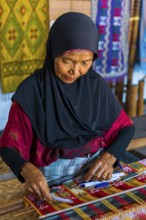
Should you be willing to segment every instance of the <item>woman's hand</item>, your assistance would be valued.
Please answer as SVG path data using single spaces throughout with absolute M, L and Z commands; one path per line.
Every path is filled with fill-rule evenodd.
M 107 180 L 111 179 L 113 171 L 113 165 L 116 161 L 116 158 L 114 156 L 107 152 L 106 152 L 102 154 L 95 162 L 91 167 L 87 173 L 84 177 L 85 181 L 94 180 L 92 181 L 98 180 L 100 181 Z
M 43 175 L 41 171 L 32 164 L 28 162 L 22 167 L 21 174 L 20 172 L 21 176 L 25 179 L 25 185 L 26 191 L 30 193 L 30 192 L 37 196 L 38 198 L 43 199 L 52 200 L 52 198 L 50 194 L 49 188 L 44 176 Z

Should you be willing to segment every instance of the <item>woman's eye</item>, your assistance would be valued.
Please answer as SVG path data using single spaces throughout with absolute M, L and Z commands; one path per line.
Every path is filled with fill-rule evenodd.
M 89 65 L 89 62 L 82 62 L 82 65 L 85 66 Z
M 71 61 L 69 60 L 63 60 L 63 63 L 67 64 L 71 64 Z

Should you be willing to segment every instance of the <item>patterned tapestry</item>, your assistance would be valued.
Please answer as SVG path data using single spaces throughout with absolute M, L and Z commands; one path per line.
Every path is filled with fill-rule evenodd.
M 49 10 L 48 7 L 48 1 L 46 0 L 0 0 L 0 79 L 2 86 L 2 92 L 6 93 L 15 91 L 20 82 L 30 74 L 36 69 L 42 66 L 45 54 L 45 46 L 48 33 L 49 24 L 48 20 L 48 14 Z
M 140 49 L 140 60 L 141 66 L 146 76 L 146 12 L 145 14 L 146 10 L 146 1 L 141 1 L 141 11 L 140 26 L 140 43 L 139 41 Z
M 130 1 L 124 0 L 92 0 L 92 17 L 97 26 L 100 35 L 99 38 L 99 47 L 98 54 L 99 56 L 95 64 L 95 68 L 96 72 L 100 73 L 106 80 L 112 79 L 119 80 L 123 78 L 127 73 L 128 69 L 128 54 L 129 50 L 128 41 L 128 33 L 130 13 Z

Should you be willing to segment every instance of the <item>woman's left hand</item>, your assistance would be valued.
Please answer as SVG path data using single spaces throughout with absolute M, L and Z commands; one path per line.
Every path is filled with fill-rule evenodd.
M 102 154 L 95 162 L 91 167 L 87 173 L 84 177 L 85 181 L 89 181 L 91 180 L 95 181 L 98 180 L 100 181 L 107 180 L 111 179 L 113 172 L 113 165 L 116 161 L 116 158 L 114 156 L 107 152 L 106 152 Z

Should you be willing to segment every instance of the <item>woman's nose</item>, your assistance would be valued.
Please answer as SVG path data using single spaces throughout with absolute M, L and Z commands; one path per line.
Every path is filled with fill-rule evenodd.
M 74 73 L 73 69 L 70 69 L 69 72 L 70 75 L 74 75 Z
M 69 71 L 70 75 L 78 75 L 79 71 L 79 69 L 77 65 L 76 65 L 71 69 Z

